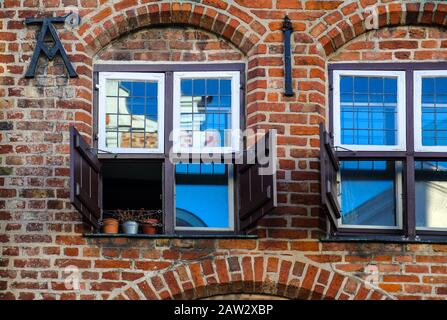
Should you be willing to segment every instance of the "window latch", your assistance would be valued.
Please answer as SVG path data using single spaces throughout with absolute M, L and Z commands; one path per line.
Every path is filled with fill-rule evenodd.
M 267 196 L 270 200 L 271 196 L 271 186 L 269 186 L 271 185 L 267 186 L 266 192 L 267 194 Z
M 350 149 L 339 146 L 336 146 L 334 147 L 335 151 L 339 151 L 337 150 L 340 149 L 346 151 L 353 152 L 355 155 L 356 153 L 357 152 Z
M 89 150 L 92 151 L 97 151 L 113 155 L 115 159 L 116 157 L 117 159 L 118 154 L 116 153 L 111 152 L 106 150 L 104 150 L 97 148 L 90 147 Z

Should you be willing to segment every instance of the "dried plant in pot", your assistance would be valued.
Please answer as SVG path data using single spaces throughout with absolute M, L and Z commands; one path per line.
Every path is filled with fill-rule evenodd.
M 123 233 L 128 234 L 137 234 L 139 225 L 137 219 L 138 221 L 138 217 L 136 217 L 133 211 L 128 209 L 124 210 L 118 209 L 117 212 L 117 216 L 119 221 L 121 222 Z
M 157 234 L 158 232 L 159 227 L 161 227 L 160 219 L 161 215 L 161 210 L 149 210 L 141 209 L 140 211 L 139 218 L 140 224 L 141 222 L 142 230 L 143 234 Z

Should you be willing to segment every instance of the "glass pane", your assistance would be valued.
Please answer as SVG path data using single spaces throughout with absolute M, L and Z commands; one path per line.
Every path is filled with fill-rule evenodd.
M 433 161 L 415 161 L 416 199 L 416 227 L 442 228 L 447 228 L 447 162 Z
M 188 132 L 181 136 L 180 146 L 184 147 L 188 146 L 197 148 L 226 146 L 231 144 L 231 135 L 226 135 L 224 129 L 231 129 L 231 79 L 224 79 L 218 78 L 190 79 L 182 79 L 180 86 L 181 93 L 180 102 L 180 130 Z M 228 137 L 230 141 L 225 141 Z
M 367 160 L 353 161 L 341 161 L 340 175 L 341 181 L 341 194 L 342 224 L 347 225 L 380 226 L 397 226 L 396 212 L 398 207 L 396 202 L 397 186 L 401 177 L 400 171 L 401 163 L 392 161 L 365 161 Z
M 109 96 L 118 96 L 118 80 L 106 80 L 106 95 Z
M 421 98 L 422 110 L 421 118 L 422 124 L 422 145 L 427 146 L 447 146 L 447 141 L 446 137 L 447 133 L 447 77 L 426 77 L 422 79 L 422 94 Z
M 106 100 L 106 113 L 117 113 L 118 111 L 118 99 L 114 97 L 107 97 Z
M 396 145 L 397 141 L 397 78 L 353 76 L 342 76 L 340 79 L 340 102 L 341 140 L 342 144 L 367 145 Z
M 231 80 L 229 79 L 221 79 L 220 82 L 220 95 L 231 95 Z
M 117 86 L 113 97 L 107 97 L 106 104 L 106 128 L 107 132 L 106 143 L 108 147 L 139 148 L 158 148 L 158 83 L 154 81 L 130 80 L 123 81 L 113 80 L 108 85 L 108 93 L 111 92 L 112 84 Z
M 220 168 L 221 164 L 176 164 L 176 180 L 175 189 L 176 219 L 176 227 L 182 227 L 221 228 L 227 228 L 230 226 L 229 219 L 229 173 L 230 165 L 226 166 L 227 171 Z

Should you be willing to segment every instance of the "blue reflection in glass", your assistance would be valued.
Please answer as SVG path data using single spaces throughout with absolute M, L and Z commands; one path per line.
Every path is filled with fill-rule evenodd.
M 391 161 L 341 161 L 341 167 L 340 171 L 341 179 L 341 193 L 342 223 L 346 225 L 396 226 L 396 169 L 395 162 Z
M 175 199 L 176 203 L 176 226 L 182 227 L 229 228 L 228 172 L 223 164 L 176 164 L 176 171 Z
M 421 87 L 422 94 L 421 98 L 422 110 L 421 114 L 422 130 L 422 145 L 427 146 L 446 146 L 447 144 L 446 134 L 447 130 L 447 77 L 426 77 L 422 79 L 422 89 Z
M 340 80 L 341 140 L 343 144 L 366 145 L 395 145 L 397 140 L 397 78 L 373 77 L 349 76 L 341 76 Z
M 203 79 L 197 79 L 193 80 L 193 86 L 194 96 L 204 96 L 205 94 L 205 80 Z
M 229 79 L 220 79 L 220 95 L 231 95 L 231 80 Z
M 188 79 L 182 79 L 181 82 L 181 95 L 184 96 L 192 96 L 192 80 Z

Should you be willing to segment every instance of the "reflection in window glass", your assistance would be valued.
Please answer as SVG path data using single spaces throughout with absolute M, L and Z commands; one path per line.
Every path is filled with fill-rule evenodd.
M 396 214 L 398 206 L 396 198 L 400 176 L 401 163 L 392 161 L 353 161 L 341 161 L 340 175 L 341 181 L 341 206 L 342 224 L 347 225 L 378 226 L 397 226 Z
M 384 77 L 340 76 L 340 103 L 341 143 L 355 145 L 396 145 L 397 143 L 397 78 Z
M 209 163 L 211 164 L 176 164 L 175 185 L 176 223 L 176 227 L 181 227 L 222 228 L 229 228 L 229 180 L 231 168 L 230 165 Z
M 180 129 L 183 134 L 180 138 L 181 146 L 186 148 L 195 147 L 226 147 L 231 145 L 231 139 L 226 138 L 231 128 L 231 79 L 223 78 L 201 79 L 189 79 L 183 78 L 181 82 L 180 115 Z
M 416 192 L 416 227 L 442 228 L 447 228 L 447 162 L 431 161 L 415 161 L 415 168 Z
M 422 79 L 422 145 L 427 146 L 447 146 L 447 77 L 426 77 Z
M 134 148 L 158 148 L 158 83 L 155 81 L 109 80 L 106 83 L 106 147 Z

